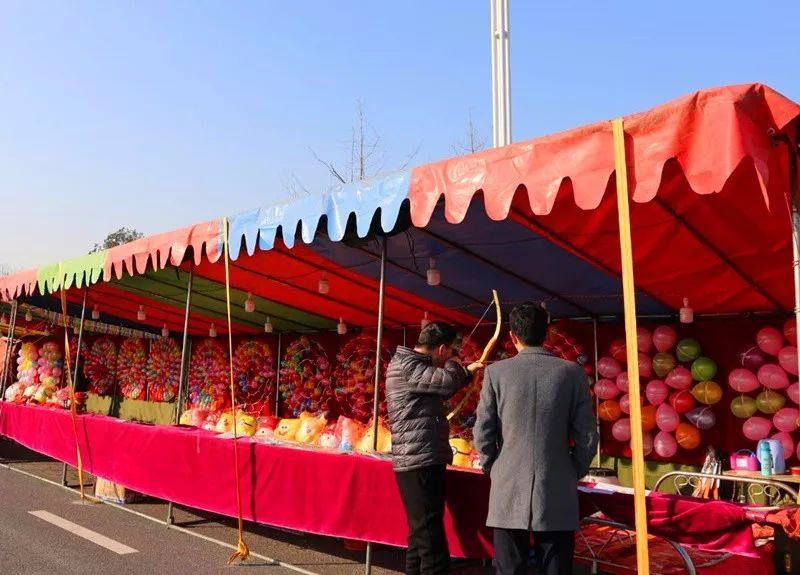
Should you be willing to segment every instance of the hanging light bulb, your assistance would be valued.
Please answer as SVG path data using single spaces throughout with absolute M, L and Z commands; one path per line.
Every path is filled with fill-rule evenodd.
M 439 286 L 441 279 L 441 275 L 440 271 L 436 267 L 436 262 L 434 258 L 430 258 L 429 263 L 429 267 L 427 271 L 427 284 L 430 286 Z
M 683 299 L 683 307 L 680 309 L 679 314 L 680 322 L 684 324 L 688 324 L 693 323 L 694 319 L 694 313 L 693 309 L 689 305 L 689 299 L 685 297 Z
M 267 317 L 264 326 L 264 332 L 267 333 L 273 333 L 273 325 L 270 317 Z
M 337 325 L 337 334 L 341 335 L 345 335 L 347 333 L 348 327 L 347 329 L 347 324 L 343 322 L 343 320 L 340 316 L 339 321 Z
M 147 317 L 146 314 L 145 310 L 143 305 L 139 305 L 139 307 L 137 313 L 137 320 L 140 321 L 145 321 Z
M 0 317 L 0 324 L 6 324 L 7 322 L 7 318 L 5 313 L 3 313 Z
M 216 338 L 217 336 L 217 330 L 214 323 L 212 322 L 210 327 L 209 330 L 209 337 L 212 338 Z
M 169 333 L 170 333 L 166 323 L 163 326 L 161 331 L 162 337 L 166 338 L 169 337 Z
M 248 313 L 253 313 L 255 310 L 255 303 L 250 292 L 247 293 L 247 298 L 245 301 L 244 306 L 244 310 Z
M 33 321 L 33 316 L 29 308 L 26 311 L 25 316 L 25 320 L 26 322 L 30 322 Z
M 330 289 L 329 279 L 328 281 L 327 273 L 323 273 L 318 283 L 318 292 L 321 294 L 325 294 L 329 293 Z
M 91 315 L 92 319 L 95 320 L 99 320 L 100 318 L 100 312 L 99 305 L 95 304 L 92 310 Z
M 428 312 L 426 310 L 420 323 L 420 327 L 423 328 L 430 324 L 430 320 L 428 316 Z

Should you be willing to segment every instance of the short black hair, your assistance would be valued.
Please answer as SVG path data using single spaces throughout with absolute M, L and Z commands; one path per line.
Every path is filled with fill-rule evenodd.
M 424 347 L 435 348 L 441 345 L 453 345 L 457 338 L 458 333 L 456 328 L 451 324 L 443 322 L 432 322 L 422 328 L 417 341 L 417 346 Z
M 519 339 L 521 343 L 527 346 L 540 346 L 544 343 L 547 333 L 547 329 L 549 321 L 549 315 L 542 305 L 534 302 L 525 302 L 515 307 L 511 312 L 509 318 L 510 329 L 515 336 Z

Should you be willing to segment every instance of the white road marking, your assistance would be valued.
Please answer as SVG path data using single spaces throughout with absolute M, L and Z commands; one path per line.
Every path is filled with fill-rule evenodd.
M 30 511 L 28 512 L 34 516 L 83 538 L 120 555 L 124 555 L 138 552 L 137 550 L 94 531 L 88 529 L 44 510 Z

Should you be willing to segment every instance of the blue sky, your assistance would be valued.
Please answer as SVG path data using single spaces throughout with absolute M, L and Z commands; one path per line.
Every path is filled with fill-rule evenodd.
M 294 174 L 307 189 L 321 189 L 331 178 L 308 150 L 344 164 L 358 99 L 364 102 L 369 126 L 383 138 L 382 161 L 387 170 L 398 166 L 417 148 L 414 165 L 453 155 L 453 143 L 466 141 L 468 110 L 485 141 L 491 141 L 489 0 L 374 2 L 361 1 L 73 2 L 4 0 L 0 6 L 0 149 L 0 264 L 28 267 L 82 254 L 109 232 L 123 225 L 154 233 L 272 202 L 286 194 L 286 183 Z M 800 101 L 799 48 L 797 42 L 800 1 L 772 1 L 759 10 L 754 2 L 527 2 L 511 0 L 513 130 L 516 141 L 647 108 L 704 87 L 759 80 Z

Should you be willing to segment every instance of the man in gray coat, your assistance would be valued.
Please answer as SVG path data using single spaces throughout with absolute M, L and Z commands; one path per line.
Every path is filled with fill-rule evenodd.
M 449 431 L 444 401 L 469 382 L 472 373 L 483 365 L 476 362 L 465 368 L 454 358 L 457 332 L 452 325 L 435 321 L 423 328 L 414 349 L 399 346 L 387 368 L 386 381 L 386 392 L 388 419 L 392 436 L 392 458 L 394 471 L 409 524 L 408 548 L 406 558 L 406 574 L 411 575 L 429 575 L 446 573 L 449 569 L 450 559 L 443 521 L 445 505 L 445 483 L 446 465 L 452 462 L 452 451 L 449 444 Z
M 577 483 L 588 471 L 598 440 L 586 375 L 580 365 L 555 357 L 541 347 L 545 339 L 548 321 L 547 312 L 538 304 L 524 303 L 510 313 L 510 336 L 518 352 L 515 357 L 498 362 L 486 368 L 474 430 L 474 446 L 479 453 L 483 471 L 492 477 L 487 525 L 494 528 L 495 567 L 499 575 L 521 575 L 526 574 L 532 531 L 536 558 L 542 573 L 549 575 L 571 575 L 574 550 L 574 536 L 579 520 Z

